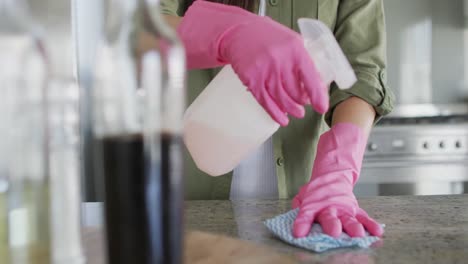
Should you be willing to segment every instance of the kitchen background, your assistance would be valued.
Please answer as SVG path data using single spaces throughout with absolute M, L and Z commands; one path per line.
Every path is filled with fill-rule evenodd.
M 458 0 L 439 1 L 435 0 L 384 0 L 386 11 L 388 51 L 388 83 L 395 94 L 397 101 L 397 108 L 389 117 L 384 118 L 374 130 L 369 141 L 361 180 L 355 191 L 358 196 L 375 195 L 419 194 L 452 194 L 468 192 L 468 116 L 468 1 Z
M 356 196 L 415 194 L 445 194 L 468 193 L 468 0 L 384 0 L 386 11 L 388 51 L 388 72 L 386 78 L 397 99 L 397 106 L 394 112 L 379 123 L 374 130 L 369 141 L 360 181 L 355 190 Z M 78 75 L 82 85 L 87 82 L 94 56 L 93 41 L 97 38 L 100 25 L 99 15 L 102 8 L 99 1 L 91 0 L 74 1 L 74 30 L 77 51 Z M 98 182 L 94 179 L 85 179 L 84 193 L 87 200 L 95 200 Z

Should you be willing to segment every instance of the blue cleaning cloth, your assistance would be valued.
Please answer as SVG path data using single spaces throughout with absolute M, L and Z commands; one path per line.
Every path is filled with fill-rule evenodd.
M 321 224 L 313 224 L 311 231 L 308 236 L 301 238 L 295 238 L 292 233 L 293 225 L 295 219 L 298 213 L 299 209 L 295 209 L 283 214 L 267 220 L 264 223 L 269 230 L 279 238 L 289 244 L 316 252 L 320 253 L 332 249 L 351 247 L 367 248 L 377 241 L 381 239 L 375 236 L 371 236 L 366 231 L 366 236 L 359 238 L 353 238 L 343 232 L 338 238 L 334 238 L 328 235 L 324 234 L 320 225 Z

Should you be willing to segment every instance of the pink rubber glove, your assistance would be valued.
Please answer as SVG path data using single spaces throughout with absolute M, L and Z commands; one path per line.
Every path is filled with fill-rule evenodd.
M 343 230 L 352 237 L 361 237 L 365 235 L 365 228 L 373 235 L 378 236 L 383 235 L 383 230 L 379 224 L 360 208 L 353 192 L 353 188 L 359 177 L 367 139 L 360 127 L 350 123 L 340 123 L 333 126 L 331 130 L 323 134 L 320 138 L 317 149 L 317 153 L 310 182 L 300 188 L 299 194 L 293 199 L 293 208 L 299 208 L 300 210 L 293 227 L 293 236 L 298 237 L 304 237 L 310 232 L 311 226 L 314 222 L 320 223 L 325 233 L 334 237 L 339 236 Z
M 246 11 L 241 8 L 198 0 L 188 9 L 177 30 L 186 48 L 188 68 L 210 68 L 230 64 L 243 83 L 252 93 L 256 99 L 276 122 L 283 126 L 287 125 L 289 121 L 287 114 L 301 119 L 305 113 L 303 105 L 310 103 L 317 112 L 324 113 L 328 110 L 329 102 L 327 86 L 321 81 L 319 74 L 305 48 L 301 36 L 288 28 L 266 17 L 261 17 Z

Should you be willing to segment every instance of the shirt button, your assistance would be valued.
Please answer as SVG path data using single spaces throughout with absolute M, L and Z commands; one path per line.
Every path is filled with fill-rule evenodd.
M 380 79 L 383 86 L 385 86 L 385 85 L 387 81 L 386 71 L 385 70 L 381 70 L 379 74 Z
M 276 6 L 278 4 L 278 0 L 269 0 L 269 4 L 272 6 Z
M 279 159 L 278 157 L 276 162 L 278 166 L 283 166 L 284 162 L 284 159 L 280 157 Z

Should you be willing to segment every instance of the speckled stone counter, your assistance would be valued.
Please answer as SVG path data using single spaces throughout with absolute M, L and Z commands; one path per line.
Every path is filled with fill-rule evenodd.
M 361 264 L 378 263 L 468 263 L 468 195 L 457 196 L 420 196 L 374 197 L 359 200 L 360 205 L 372 216 L 378 221 L 387 225 L 383 240 L 374 245 L 371 249 L 345 249 L 330 251 L 326 253 L 316 254 L 290 246 L 273 237 L 263 225 L 263 221 L 274 216 L 290 210 L 290 202 L 285 200 L 259 201 L 193 201 L 187 202 L 185 214 L 187 229 L 205 231 L 225 235 L 250 241 L 254 243 L 272 248 L 276 252 L 282 253 L 291 257 L 299 263 L 357 263 Z M 102 264 L 102 249 L 100 232 L 92 226 L 100 229 L 101 223 L 100 204 L 87 204 L 86 216 L 85 243 L 90 264 Z
M 307 263 L 449 263 L 468 263 L 468 194 L 458 196 L 418 196 L 376 197 L 360 199 L 359 203 L 366 211 L 378 221 L 387 225 L 383 241 L 374 245 L 372 249 L 362 250 L 351 249 L 333 251 L 321 254 L 315 254 L 287 245 L 273 237 L 264 226 L 262 222 L 266 219 L 289 210 L 291 202 L 283 200 L 276 201 L 194 201 L 188 202 L 186 214 L 186 221 L 188 229 L 193 229 L 223 234 L 247 240 L 272 247 L 279 251 L 292 256 L 300 262 Z

